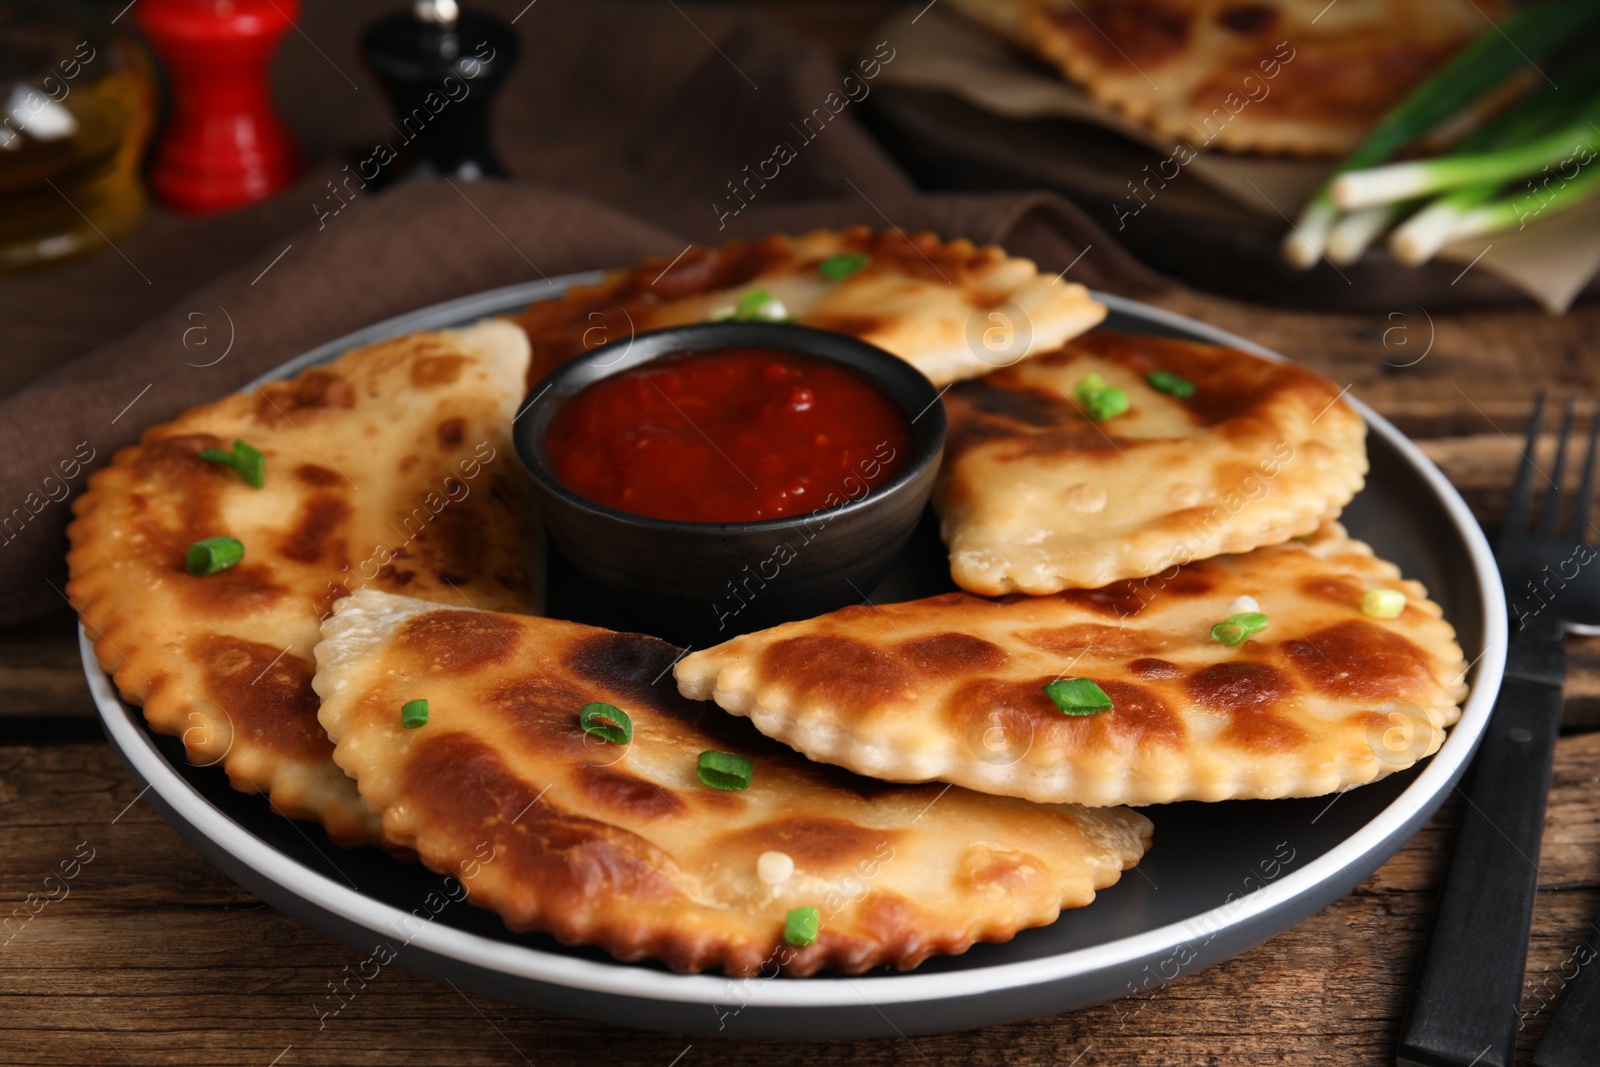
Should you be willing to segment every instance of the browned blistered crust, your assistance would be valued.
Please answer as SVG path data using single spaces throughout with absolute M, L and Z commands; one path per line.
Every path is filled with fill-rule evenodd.
M 1375 122 L 1423 79 L 1510 9 L 1503 0 L 1342 0 L 1335 6 L 1286 0 L 950 0 L 955 10 L 997 32 L 1021 49 L 1047 61 L 1099 101 L 1158 134 L 1191 147 L 1295 155 L 1344 155 L 1354 148 Z
M 800 235 L 773 234 L 754 241 L 735 240 L 716 247 L 694 246 L 675 260 L 654 256 L 629 269 L 610 271 L 598 283 L 570 288 L 560 297 L 533 303 L 516 319 L 528 333 L 533 351 L 530 385 L 571 357 L 657 328 L 707 320 L 751 289 L 765 288 L 781 298 L 799 323 L 859 337 L 905 358 L 938 384 L 981 375 L 1000 363 L 972 339 L 975 314 L 985 329 L 992 325 L 983 313 L 1004 308 L 1013 327 L 1033 336 L 1036 352 L 1051 348 L 1100 322 L 1106 312 L 1082 286 L 1040 274 L 1032 262 L 965 239 L 944 240 L 929 232 L 875 231 L 861 226 L 839 231 L 816 230 Z M 828 259 L 841 254 L 866 254 L 868 266 L 841 282 L 824 280 L 817 269 Z M 1024 357 L 1021 351 L 1005 355 L 1007 362 Z
M 905 780 L 940 779 L 975 789 L 1045 801 L 1110 804 L 1316 795 L 1364 783 L 1406 767 L 1436 749 L 1464 700 L 1466 664 L 1452 629 L 1423 589 L 1330 522 L 1309 539 L 1183 564 L 1157 576 L 1046 596 L 982 597 L 957 592 L 907 603 L 854 607 L 739 638 L 685 657 L 675 668 L 681 691 L 710 698 L 806 755 L 862 773 Z M 1092 678 L 1114 702 L 1112 711 L 1086 716 L 1063 715 L 1047 696 L 1044 685 L 1064 676 Z M 1233 600 L 1251 596 L 1269 620 L 1267 630 L 1235 648 L 1211 639 L 1210 627 L 1234 614 Z M 1370 619 L 1360 605 L 1371 588 L 1400 589 L 1408 600 L 1398 619 Z
M 74 504 L 67 592 L 93 638 L 98 661 L 157 731 L 182 738 L 191 761 L 222 767 L 239 790 L 267 793 L 278 812 L 321 822 L 340 844 L 374 843 L 378 828 L 347 776 L 334 763 L 311 683 L 319 622 L 335 598 L 365 584 L 444 602 L 537 610 L 542 578 L 526 548 L 532 526 L 509 437 L 510 416 L 520 399 L 527 358 L 519 330 L 499 322 L 457 334 L 419 334 L 363 348 L 288 380 L 206 404 L 145 432 L 137 445 L 121 450 Z M 188 545 L 221 534 L 245 543 L 245 561 L 215 575 L 195 577 L 184 569 Z M 198 459 L 203 448 L 229 449 L 241 438 L 266 454 L 266 486 L 254 490 L 228 468 Z
M 1309 533 L 1338 514 L 1363 484 L 1367 466 L 1364 423 L 1335 384 L 1294 365 L 1215 345 L 1099 330 L 1047 353 L 949 390 L 944 398 L 951 428 L 935 497 L 955 581 L 966 590 L 987 595 L 1097 587 L 1164 571 L 1177 563 L 1255 548 Z M 1092 422 L 1075 399 L 1075 386 L 1092 372 L 1129 395 L 1128 411 L 1107 420 Z M 1156 391 L 1147 378 L 1154 371 L 1166 371 L 1194 384 L 1193 396 L 1178 398 Z
M 677 971 L 804 976 L 826 969 L 854 975 L 884 965 L 907 970 L 933 954 L 959 954 L 978 941 L 1001 941 L 1088 902 L 1142 856 L 1151 829 L 1147 820 L 1130 810 L 1032 804 L 930 785 L 893 785 L 810 762 L 709 703 L 679 697 L 670 673 L 680 651 L 654 638 L 606 631 L 557 620 L 462 611 L 366 592 L 340 604 L 317 651 L 322 723 L 338 741 L 334 759 L 354 775 L 392 844 L 413 848 L 428 867 L 460 877 L 473 902 L 498 912 L 514 931 L 547 931 L 566 943 L 598 945 L 622 960 L 654 959 Z M 708 750 L 744 755 L 755 765 L 749 789 L 723 792 L 698 781 L 697 755 Z M 632 742 L 624 749 L 589 738 L 577 725 L 581 707 L 596 700 L 622 708 L 632 719 Z M 811 947 L 789 948 L 781 936 L 787 911 L 804 905 L 819 908 L 822 932 Z M 793 877 L 777 888 L 759 882 L 756 859 L 767 850 L 785 851 L 796 865 Z M 412 731 L 398 725 L 399 704 L 419 696 L 430 700 L 429 723 Z

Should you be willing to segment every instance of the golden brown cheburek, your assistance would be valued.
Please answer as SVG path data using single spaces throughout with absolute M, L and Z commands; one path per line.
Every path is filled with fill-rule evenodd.
M 1196 562 L 1152 578 L 1042 597 L 1014 596 L 993 600 L 957 593 L 907 603 L 854 607 L 742 637 L 685 657 L 675 666 L 679 687 L 686 696 L 710 699 L 808 756 L 887 780 L 944 780 L 967 788 L 1042 801 L 1123 804 L 1319 795 L 1372 781 L 1434 752 L 1459 714 L 1467 667 L 1450 625 L 1423 589 L 1331 522 L 1309 539 Z M 1113 710 L 1077 717 L 1058 710 L 1043 686 L 1061 678 L 1090 678 L 1113 700 Z M 1235 647 L 1211 638 L 1213 625 L 1252 607 L 1269 617 L 1267 629 Z M 1370 618 L 1362 610 L 1363 594 L 1371 588 L 1401 590 L 1408 602 L 1397 619 Z
M 1155 574 L 1189 560 L 1240 552 L 1310 532 L 1340 511 L 1363 485 L 1367 465 L 1364 423 L 1332 383 L 1292 364 L 1211 345 L 1099 330 L 1052 352 L 949 390 L 945 399 L 951 430 L 934 500 L 955 581 L 964 589 L 989 596 L 1015 592 L 1044 594 Z M 1092 422 L 1074 398 L 1075 385 L 1092 372 L 1130 397 L 1127 413 Z M 1194 395 L 1183 399 L 1154 389 L 1147 376 L 1160 370 L 1193 384 Z
M 68 594 L 82 615 L 101 665 L 156 731 L 181 737 L 193 762 L 222 765 L 237 789 L 266 792 L 280 813 L 321 822 L 334 840 L 349 845 L 377 840 L 377 829 L 350 780 L 332 761 L 332 746 L 318 722 L 312 658 L 321 620 L 335 599 L 367 584 L 447 603 L 529 611 L 540 608 L 543 575 L 530 546 L 539 546 L 510 439 L 510 423 L 523 394 L 528 351 L 521 331 L 502 320 L 461 331 L 412 335 L 358 349 L 326 365 L 191 410 L 170 423 L 154 426 L 96 475 L 75 506 Z M 188 545 L 213 536 L 234 536 L 246 546 L 242 563 L 216 574 L 196 577 L 184 568 Z M 198 458 L 204 448 L 229 449 L 238 438 L 265 453 L 265 487 L 252 489 L 232 469 Z
M 1106 310 L 1083 286 L 1039 273 L 1033 262 L 961 239 L 944 241 L 929 233 L 876 232 L 860 226 L 843 231 L 814 231 L 798 236 L 775 234 L 756 241 L 692 248 L 675 262 L 654 257 L 631 269 L 612 271 L 594 285 L 572 287 L 558 298 L 532 303 L 519 318 L 534 348 L 530 385 L 563 361 L 600 346 L 623 345 L 636 334 L 668 326 L 707 321 L 734 308 L 742 295 L 761 288 L 777 299 L 800 324 L 856 336 L 903 357 L 938 385 L 979 375 L 1058 345 L 1101 322 Z M 823 276 L 819 267 L 831 257 L 865 255 L 866 266 L 840 281 Z
M 1505 0 L 1153 0 L 949 0 L 956 10 L 1051 64 L 1101 102 L 1159 134 L 1191 147 L 1302 155 L 1343 155 L 1354 148 L 1380 117 L 1442 63 L 1508 11 Z
M 805 976 L 824 968 L 857 974 L 880 964 L 911 968 L 930 955 L 964 952 L 973 942 L 1007 940 L 1021 929 L 1052 922 L 1061 909 L 1083 906 L 1143 855 L 1150 822 L 1128 809 L 1041 805 L 934 786 L 895 786 L 808 761 L 709 704 L 679 697 L 669 673 L 679 651 L 656 639 L 550 619 L 454 609 L 367 589 L 337 603 L 316 652 L 322 723 L 337 743 L 333 758 L 354 777 L 392 846 L 414 849 L 427 866 L 462 877 L 473 902 L 497 911 L 513 931 L 548 931 L 567 943 L 596 944 L 623 960 L 656 959 L 679 971 Z M 706 750 L 745 756 L 754 765 L 748 789 L 722 792 L 698 780 L 696 759 Z M 610 703 L 631 717 L 631 740 L 624 746 L 597 740 L 580 729 L 579 712 L 590 702 Z M 817 907 L 821 932 L 809 947 L 789 947 L 782 932 L 790 908 Z M 762 882 L 757 859 L 768 850 L 787 854 L 794 871 L 779 885 Z M 403 727 L 400 708 L 418 698 L 429 702 L 425 726 Z

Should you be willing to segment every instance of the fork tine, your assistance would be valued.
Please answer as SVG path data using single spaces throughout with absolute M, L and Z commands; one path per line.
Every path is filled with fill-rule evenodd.
M 1501 535 L 1502 547 L 1510 538 L 1525 536 L 1528 530 L 1532 499 L 1536 448 L 1541 432 L 1547 392 L 1541 389 L 1537 395 L 1534 408 L 1529 421 L 1527 435 L 1520 464 L 1509 499 Z
M 1557 449 L 1547 491 L 1542 505 L 1540 519 L 1535 531 L 1536 535 L 1545 538 L 1555 538 L 1558 534 L 1562 500 L 1562 487 L 1566 463 L 1567 447 L 1574 418 L 1576 399 L 1570 396 L 1564 406 L 1562 422 L 1557 441 Z
M 1576 542 L 1587 542 L 1590 525 L 1589 518 L 1592 507 L 1595 489 L 1597 444 L 1600 440 L 1600 407 L 1592 415 L 1586 457 L 1581 482 L 1575 500 L 1570 523 L 1571 539 Z

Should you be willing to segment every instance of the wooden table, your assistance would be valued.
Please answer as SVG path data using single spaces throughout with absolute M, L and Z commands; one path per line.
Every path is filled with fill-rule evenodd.
M 97 728 L 78 662 L 70 614 L 0 633 L 0 922 L 31 893 L 61 895 L 45 878 L 75 856 L 84 862 L 68 891 L 0 941 L 0 1061 L 59 1064 L 560 1064 L 585 1062 L 665 1067 L 705 1064 L 1083 1064 L 1389 1064 L 1455 822 L 1455 801 L 1358 890 L 1300 926 L 1221 966 L 1189 975 L 1142 999 L 964 1034 L 835 1044 L 743 1043 L 605 1027 L 484 1000 L 390 969 L 323 1025 L 312 1009 L 343 969 L 363 957 L 277 913 L 213 869 L 142 801 Z M 1363 315 L 1325 315 L 1268 310 L 1177 290 L 1155 301 L 1266 343 L 1351 388 L 1423 444 L 1491 529 L 1501 514 L 1530 398 L 1543 385 L 1600 394 L 1600 307 L 1584 307 L 1559 320 L 1528 309 L 1427 317 L 1415 307 Z M 1600 640 L 1573 640 L 1564 736 L 1557 754 L 1519 1038 L 1525 1058 L 1600 906 Z M 775 0 L 762 5 L 842 50 L 889 5 L 831 0 Z

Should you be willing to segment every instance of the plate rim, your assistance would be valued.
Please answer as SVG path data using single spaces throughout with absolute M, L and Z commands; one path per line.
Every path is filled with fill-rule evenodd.
M 1509 627 L 1498 569 L 1484 533 L 1454 486 L 1413 442 L 1347 390 L 1345 395 L 1373 432 L 1384 438 L 1432 488 L 1468 552 L 1483 614 L 1483 651 L 1469 669 L 1477 673 L 1458 722 L 1415 780 L 1375 816 L 1323 855 L 1242 897 L 1177 922 L 1089 946 L 1032 959 L 938 972 L 816 977 L 765 984 L 767 1010 L 849 1008 L 956 999 L 1060 981 L 1141 961 L 1190 941 L 1196 926 L 1216 934 L 1241 927 L 1339 880 L 1341 874 L 1384 847 L 1460 775 L 1481 740 L 1501 684 Z M 80 619 L 80 651 L 88 684 L 106 733 L 138 776 L 179 816 L 255 874 L 348 923 L 379 935 L 392 934 L 409 914 L 345 886 L 273 848 L 226 815 L 175 770 L 135 718 L 138 710 L 122 701 L 111 677 L 101 669 Z M 678 1004 L 728 1005 L 730 986 L 742 980 L 719 974 L 672 974 L 619 961 L 584 959 L 430 922 L 416 933 L 409 944 L 464 965 L 575 990 Z M 515 305 L 597 279 L 602 272 L 592 270 L 496 288 L 406 313 L 349 333 L 287 361 L 243 386 L 242 392 L 326 360 L 350 348 L 425 327 L 446 317 L 453 323 L 505 313 Z M 1277 361 L 1288 361 L 1283 354 L 1200 320 L 1124 297 L 1092 291 L 1110 311 Z

